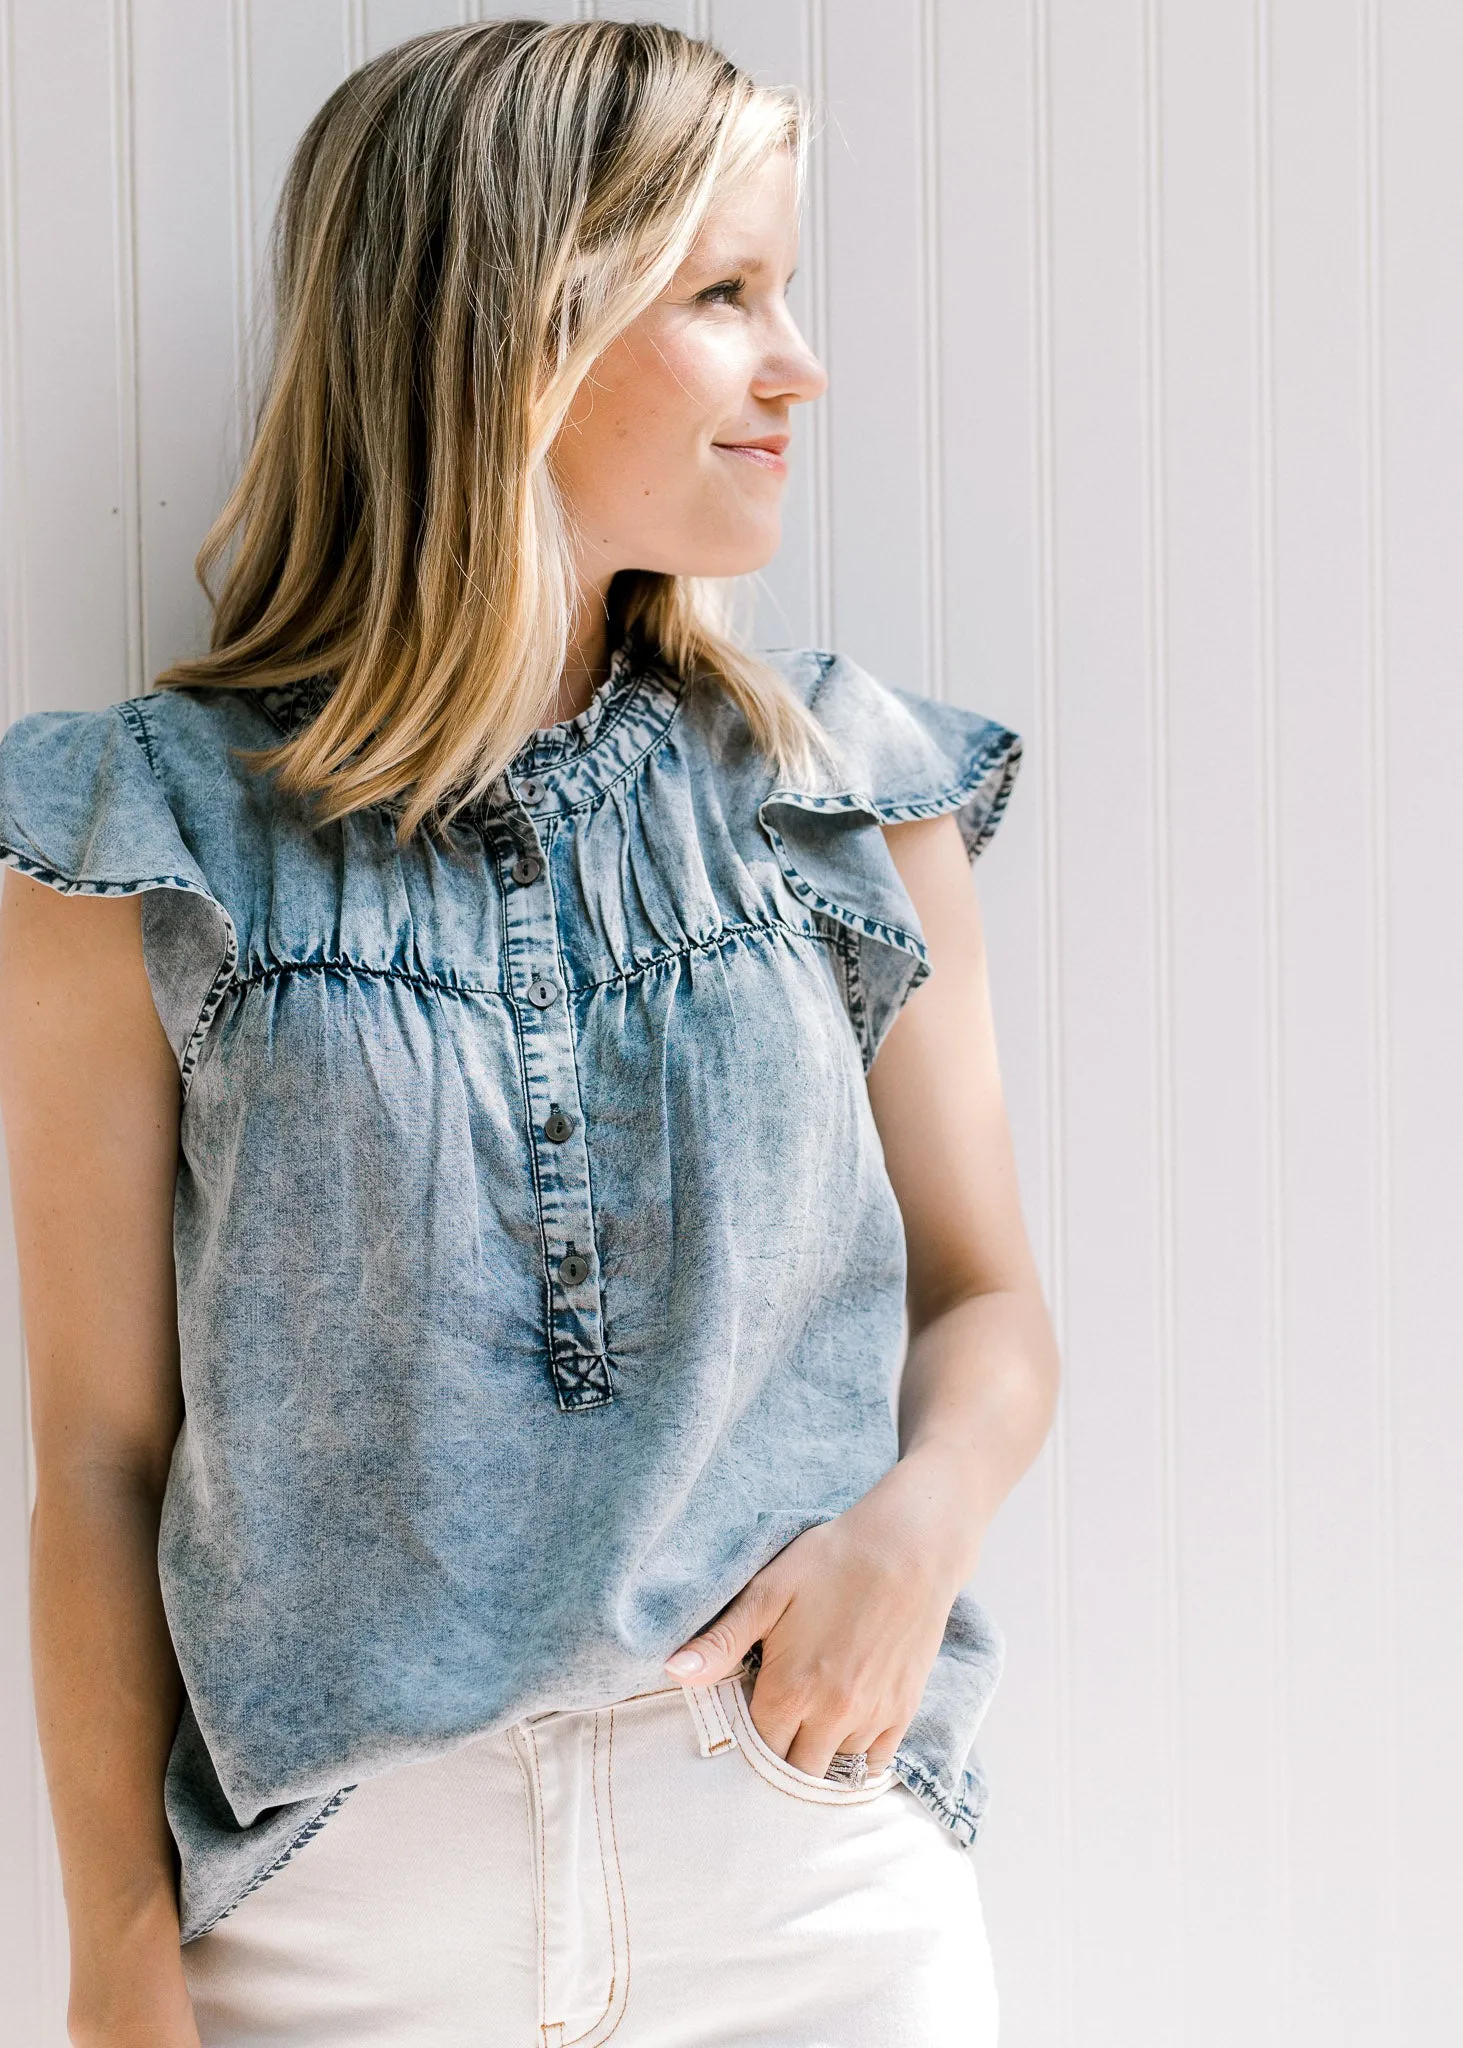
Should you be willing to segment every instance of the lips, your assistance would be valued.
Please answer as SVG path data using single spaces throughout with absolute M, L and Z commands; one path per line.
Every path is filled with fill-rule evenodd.
M 714 443 L 714 447 L 777 473 L 785 473 L 787 466 L 783 453 L 789 445 L 790 435 L 780 434 L 734 443 Z

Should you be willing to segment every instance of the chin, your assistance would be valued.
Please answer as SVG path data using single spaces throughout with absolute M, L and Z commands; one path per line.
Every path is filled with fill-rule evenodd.
M 727 579 L 755 572 L 765 567 L 775 556 L 781 544 L 782 537 L 780 523 L 774 531 L 739 536 L 735 542 L 726 542 L 703 549 L 684 549 L 673 568 L 668 567 L 665 572 L 688 576 Z

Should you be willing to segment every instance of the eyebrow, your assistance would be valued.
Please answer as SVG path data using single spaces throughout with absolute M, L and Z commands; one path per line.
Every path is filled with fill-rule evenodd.
M 754 255 L 739 257 L 719 257 L 715 259 L 702 259 L 697 267 L 725 272 L 762 272 L 768 267 L 763 259 Z M 788 282 L 796 273 L 796 265 L 788 274 Z
M 759 256 L 720 256 L 714 253 L 704 258 L 699 267 L 709 270 L 766 270 L 766 265 Z

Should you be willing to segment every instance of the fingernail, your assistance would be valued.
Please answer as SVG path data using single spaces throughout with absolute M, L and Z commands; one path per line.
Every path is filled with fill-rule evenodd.
M 664 1668 L 676 1676 L 691 1675 L 702 1670 L 705 1665 L 705 1659 L 701 1653 L 693 1649 L 682 1649 L 667 1659 Z

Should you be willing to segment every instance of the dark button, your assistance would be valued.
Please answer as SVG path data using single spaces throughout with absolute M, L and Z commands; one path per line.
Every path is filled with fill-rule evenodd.
M 558 1268 L 559 1277 L 567 1286 L 575 1286 L 581 1284 L 588 1277 L 590 1270 L 589 1260 L 573 1250 L 560 1261 Z
M 573 1132 L 575 1125 L 573 1117 L 556 1109 L 547 1118 L 543 1127 L 545 1137 L 551 1142 L 557 1144 L 565 1142 Z
M 534 855 L 522 855 L 514 862 L 511 872 L 513 881 L 520 886 L 528 886 L 537 880 L 542 871 L 542 862 Z
M 544 784 L 536 778 L 527 777 L 517 783 L 517 793 L 522 803 L 527 806 L 537 805 L 544 793 Z
M 551 1005 L 557 998 L 559 991 L 555 984 L 543 978 L 537 978 L 529 986 L 527 990 L 528 999 L 533 1006 L 543 1009 Z

